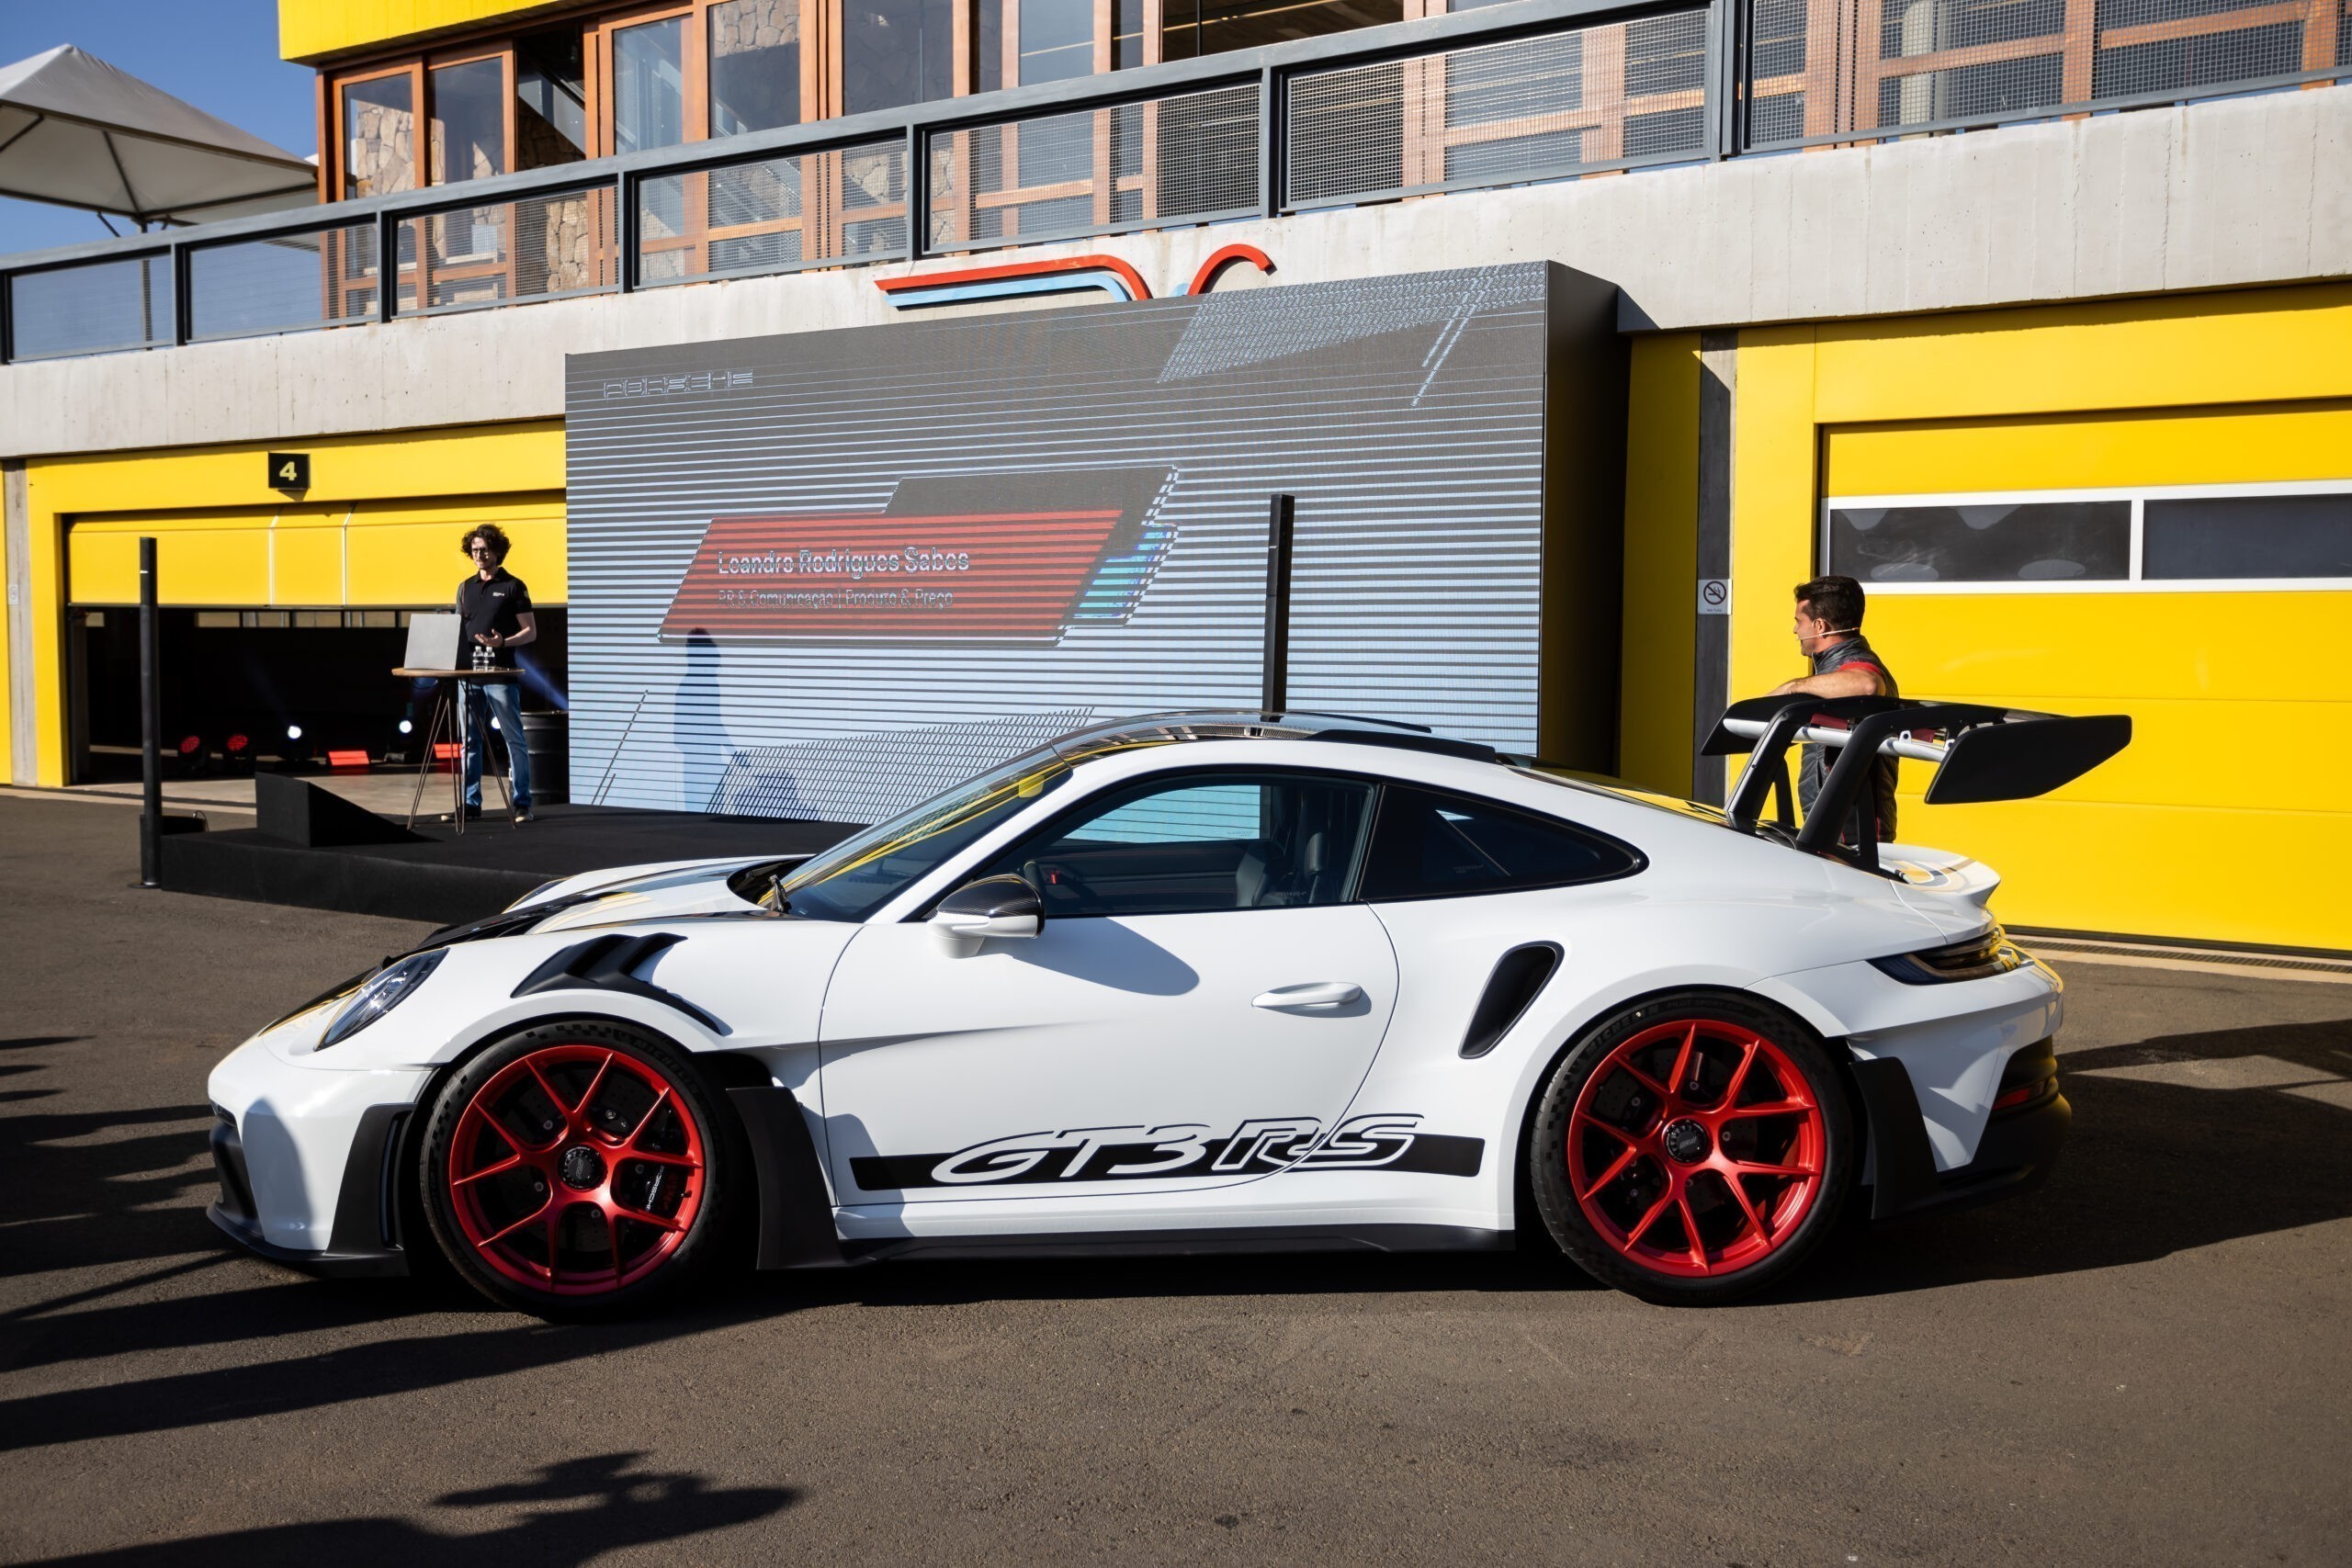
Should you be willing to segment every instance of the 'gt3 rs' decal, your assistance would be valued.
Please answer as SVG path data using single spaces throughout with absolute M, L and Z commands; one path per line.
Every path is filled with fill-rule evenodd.
M 1080 1180 L 1132 1180 L 1269 1174 L 1288 1169 L 1387 1169 L 1463 1177 L 1476 1176 L 1483 1159 L 1483 1139 L 1417 1132 L 1420 1115 L 1377 1113 L 1351 1117 L 1326 1134 L 1317 1118 L 1286 1117 L 1249 1121 L 1224 1137 L 1202 1124 L 1093 1127 L 1019 1134 L 978 1144 L 951 1154 L 852 1156 L 850 1167 L 857 1187 L 869 1192 L 958 1186 L 992 1186 Z

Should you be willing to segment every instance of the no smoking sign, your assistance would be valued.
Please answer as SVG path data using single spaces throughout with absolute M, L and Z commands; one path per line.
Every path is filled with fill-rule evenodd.
M 1731 586 L 1728 580 L 1710 578 L 1698 581 L 1698 613 L 1703 615 L 1727 615 L 1730 612 L 1731 597 Z

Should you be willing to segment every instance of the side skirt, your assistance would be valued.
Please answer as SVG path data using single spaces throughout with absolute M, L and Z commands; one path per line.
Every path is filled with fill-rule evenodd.
M 1459 1226 L 1411 1224 L 1365 1224 L 1321 1226 L 1239 1226 L 1164 1231 L 1091 1232 L 957 1236 L 921 1236 L 844 1243 L 844 1252 L 855 1262 L 915 1258 L 934 1259 L 1191 1257 L 1275 1253 L 1511 1251 L 1516 1246 L 1515 1233 Z

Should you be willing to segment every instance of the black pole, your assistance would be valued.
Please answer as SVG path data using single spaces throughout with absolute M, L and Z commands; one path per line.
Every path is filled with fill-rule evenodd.
M 1286 705 L 1289 623 L 1294 544 L 1295 496 L 1279 493 L 1270 496 L 1261 704 L 1261 710 L 1269 716 L 1282 713 Z
M 151 536 L 140 538 L 141 649 L 141 693 L 142 736 L 142 814 L 141 823 L 141 885 L 150 887 L 160 887 L 161 748 L 160 678 L 156 540 Z

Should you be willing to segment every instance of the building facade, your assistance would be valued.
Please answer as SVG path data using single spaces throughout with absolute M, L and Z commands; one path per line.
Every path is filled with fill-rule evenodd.
M 403 613 L 446 603 L 465 525 L 499 521 L 549 622 L 552 692 L 569 625 L 565 357 L 860 326 L 1187 291 L 1238 245 L 1262 258 L 1215 272 L 1216 290 L 1552 261 L 1617 286 L 1626 367 L 1618 654 L 1571 671 L 1614 699 L 1611 770 L 1671 793 L 1720 797 L 1723 767 L 1697 748 L 1719 705 L 1802 671 L 1788 633 L 1791 586 L 1822 570 L 1851 571 L 1872 590 L 1867 629 L 1912 694 L 2134 716 L 2137 739 L 2120 758 L 2045 801 L 1928 808 L 1907 770 L 1905 837 L 1975 852 L 2006 874 L 2000 913 L 2023 926 L 2301 948 L 2352 950 L 2352 919 L 2307 870 L 2352 848 L 2352 6 L 2084 3 L 2033 11 L 1958 3 L 1612 7 L 1581 0 L 1523 0 L 1454 16 L 1350 0 L 1305 7 L 1122 0 L 716 0 L 657 6 L 287 3 L 284 52 L 318 67 L 323 208 L 37 257 L 5 257 L 6 747 L 15 782 L 56 786 L 101 773 L 125 740 L 124 608 L 136 599 L 135 539 L 154 534 L 191 671 L 261 670 L 281 718 L 381 668 Z M 390 731 L 399 695 L 330 722 Z M 307 457 L 309 484 L 283 487 L 271 454 Z

